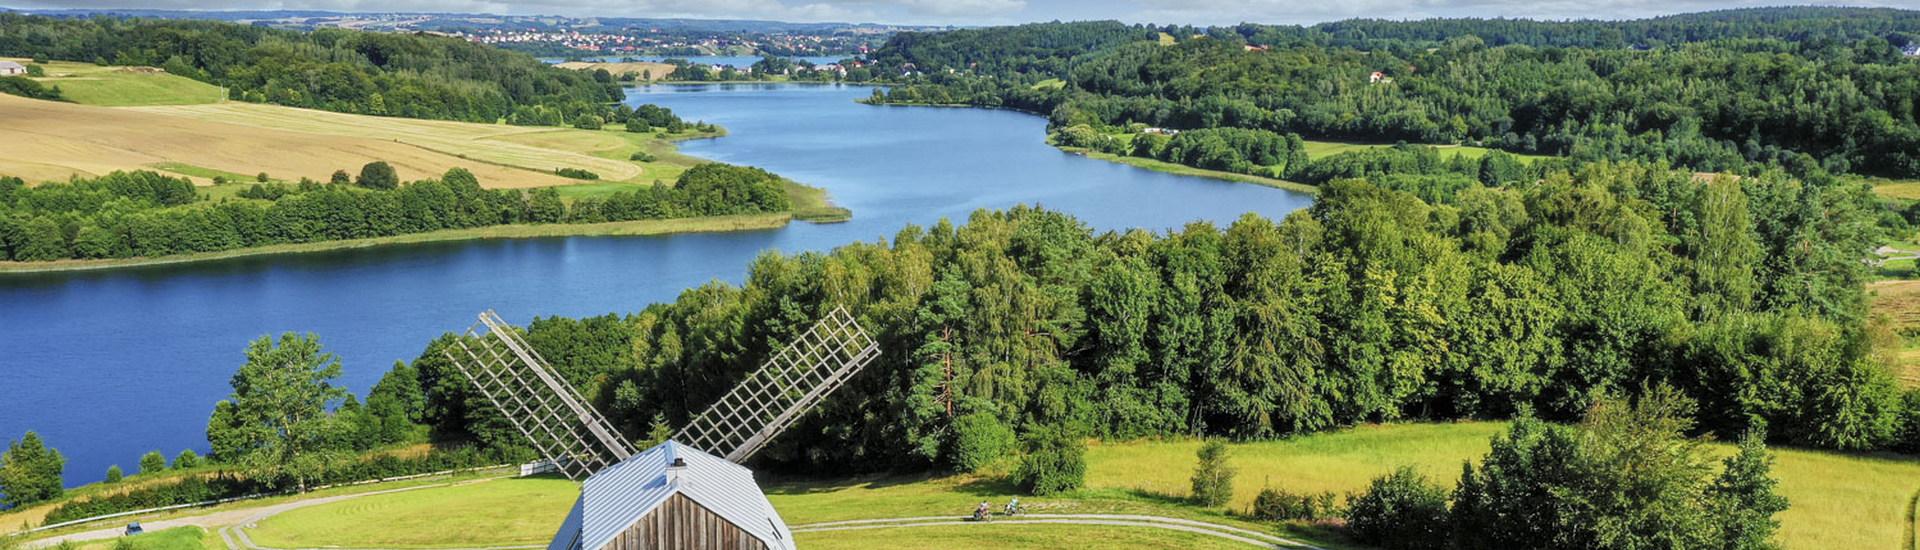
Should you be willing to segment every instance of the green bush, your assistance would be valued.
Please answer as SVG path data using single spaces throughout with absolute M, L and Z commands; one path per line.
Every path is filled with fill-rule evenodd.
M 356 182 L 359 186 L 371 189 L 396 189 L 400 183 L 397 173 L 391 165 L 383 161 L 376 161 L 364 165 Z
M 604 118 L 596 115 L 582 114 L 573 120 L 573 126 L 578 129 L 589 130 L 599 130 L 603 128 L 605 122 Z
M 46 77 L 45 67 L 39 64 L 30 64 L 25 67 L 27 77 Z
M 1233 481 L 1236 471 L 1228 462 L 1229 449 L 1223 440 L 1214 439 L 1206 442 L 1197 453 L 1198 462 L 1191 480 L 1192 493 L 1194 500 L 1205 506 L 1214 507 L 1221 506 L 1231 501 L 1233 493 Z
M 156 450 L 145 454 L 141 458 L 139 462 L 139 474 L 148 474 L 161 472 L 167 469 L 167 463 L 163 454 Z
M 1033 495 L 1051 495 L 1074 490 L 1083 487 L 1086 469 L 1085 456 L 1085 442 L 1069 429 L 1061 427 L 1042 427 L 1029 435 L 1028 451 L 1015 474 L 1015 480 L 1021 489 Z
M 1355 538 L 1368 544 L 1391 550 L 1429 548 L 1449 539 L 1449 514 L 1446 490 L 1431 484 L 1411 467 L 1401 467 L 1389 475 L 1374 479 L 1365 493 L 1350 496 L 1347 514 L 1348 527 Z
M 596 173 L 582 169 L 576 168 L 559 168 L 554 172 L 560 176 L 574 179 L 589 180 L 598 180 L 600 176 Z
M 176 469 L 188 469 L 198 467 L 202 461 L 201 457 L 193 450 L 188 449 L 180 452 L 174 459 L 172 467 Z
M 1920 389 L 1908 390 L 1902 401 L 1902 406 L 1899 416 L 1900 427 L 1892 446 L 1896 451 L 1912 454 L 1920 454 Z
M 653 162 L 657 160 L 657 157 L 644 151 L 637 151 L 630 155 L 630 160 L 641 162 Z
M 949 459 L 956 472 L 977 472 L 1012 452 L 1018 443 L 1013 430 L 998 419 L 996 415 L 986 412 L 975 412 L 955 419 Z
M 105 483 L 116 483 L 121 481 L 124 477 L 124 473 L 118 465 L 111 465 L 107 471 L 105 478 Z
M 1333 492 L 1327 492 L 1316 494 L 1297 494 L 1283 490 L 1265 487 L 1256 497 L 1250 514 L 1259 519 L 1274 521 L 1284 521 L 1293 520 L 1316 521 L 1333 517 L 1339 515 Z

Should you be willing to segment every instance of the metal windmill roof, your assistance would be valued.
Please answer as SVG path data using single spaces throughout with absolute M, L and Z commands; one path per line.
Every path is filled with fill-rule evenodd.
M 723 459 L 673 441 L 668 441 L 594 474 L 584 482 L 580 498 L 548 550 L 598 550 L 676 494 L 683 495 L 731 523 L 775 550 L 793 550 L 792 534 L 755 482 L 751 470 Z M 684 460 L 686 466 L 677 479 L 669 479 L 668 468 L 676 458 Z

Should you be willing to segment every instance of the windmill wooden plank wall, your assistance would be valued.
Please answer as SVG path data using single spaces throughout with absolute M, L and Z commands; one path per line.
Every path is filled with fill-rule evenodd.
M 613 540 L 604 550 L 768 550 L 767 546 L 743 530 L 685 496 L 674 495 Z

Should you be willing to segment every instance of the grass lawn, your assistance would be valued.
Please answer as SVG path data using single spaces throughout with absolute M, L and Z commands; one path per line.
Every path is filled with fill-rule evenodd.
M 1870 295 L 1870 306 L 1873 315 L 1884 317 L 1891 323 L 1891 327 L 1896 333 L 1903 334 L 1920 333 L 1920 280 L 1884 280 L 1868 284 L 1867 289 Z M 1920 342 L 1920 338 L 1902 336 L 1904 346 L 1894 352 L 1895 361 L 1894 374 L 1910 387 L 1920 387 Z
M 197 550 L 223 548 L 225 547 L 218 535 L 198 527 L 189 526 L 150 532 L 122 539 L 90 541 L 86 543 L 75 545 L 76 550 L 108 550 L 116 547 L 120 540 L 124 540 L 136 550 Z
M 987 523 L 903 529 L 876 529 L 795 533 L 794 540 L 799 547 L 811 550 L 921 549 L 988 548 L 1004 550 L 1079 548 L 1097 547 L 1106 550 L 1160 549 L 1177 548 L 1185 550 L 1246 550 L 1250 545 L 1205 535 L 1151 528 L 1093 525 L 1013 525 L 1001 523 Z
M 444 489 L 429 489 L 370 496 L 333 504 L 293 510 L 262 521 L 247 533 L 256 543 L 268 547 L 291 548 L 323 541 L 328 546 L 399 548 L 462 547 L 543 544 L 548 541 L 578 494 L 577 484 L 564 479 L 524 478 L 491 480 Z
M 45 65 L 47 76 L 34 79 L 48 86 L 60 86 L 64 98 L 80 104 L 112 107 L 125 106 L 181 105 L 215 103 L 223 101 L 226 95 L 222 88 L 181 76 L 173 75 L 152 68 L 140 67 L 100 66 L 88 63 L 54 61 Z M 24 64 L 31 63 L 28 59 L 12 58 L 11 60 Z
M 1091 444 L 1086 488 L 1062 496 L 1022 498 L 1033 513 L 1138 513 L 1194 519 L 1266 531 L 1333 547 L 1348 547 L 1338 535 L 1318 526 L 1265 524 L 1239 518 L 1262 486 L 1299 492 L 1331 491 L 1344 496 L 1402 464 L 1412 465 L 1444 485 L 1455 482 L 1462 462 L 1483 457 L 1490 437 L 1505 430 L 1502 422 L 1373 425 L 1283 440 L 1232 445 L 1232 462 L 1238 469 L 1235 498 L 1226 511 L 1193 506 L 1185 500 L 1199 442 L 1185 439 Z M 279 547 L 333 545 L 405 548 L 517 544 L 546 540 L 577 492 L 569 482 L 537 479 L 499 481 L 378 496 L 300 510 L 269 520 L 251 532 L 262 544 Z M 1792 507 L 1782 515 L 1778 540 L 1787 548 L 1896 548 L 1913 527 L 1906 508 L 1920 487 L 1920 458 L 1777 449 L 1775 474 Z M 918 516 L 962 516 L 981 500 L 1002 503 L 1016 491 L 995 473 L 984 476 L 876 476 L 831 480 L 771 480 L 765 484 L 769 497 L 790 525 L 854 519 Z M 1222 541 L 1120 526 L 999 525 L 805 533 L 799 537 L 810 548 L 917 548 L 976 547 L 1045 548 L 1083 546 L 1088 541 L 1114 541 L 1115 548 L 1176 547 L 1211 548 Z M 1731 446 L 1716 443 L 1709 448 L 1716 457 L 1731 454 Z M 509 501 L 518 516 L 504 517 L 494 510 Z

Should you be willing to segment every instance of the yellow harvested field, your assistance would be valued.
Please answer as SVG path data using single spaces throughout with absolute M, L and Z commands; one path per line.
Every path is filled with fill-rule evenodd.
M 633 163 L 597 157 L 587 153 L 537 147 L 509 141 L 507 137 L 531 133 L 588 131 L 374 117 L 234 102 L 217 104 L 120 108 L 94 107 L 0 95 L 0 134 L 9 137 L 5 153 L 0 155 L 0 174 L 17 175 L 35 182 L 174 164 L 242 174 L 265 172 L 277 179 L 290 180 L 306 177 L 324 181 L 335 169 L 355 172 L 365 163 L 381 159 L 393 165 L 403 180 L 434 177 L 455 166 L 469 169 L 489 188 L 527 188 L 581 183 L 551 174 L 555 168 L 576 167 L 600 173 L 604 180 L 623 181 L 641 176 L 641 167 Z
M 636 74 L 636 78 L 650 76 L 650 80 L 660 80 L 675 71 L 675 66 L 670 64 L 654 62 L 582 62 L 576 61 L 559 63 L 555 66 L 566 69 L 589 70 L 604 69 L 616 77 L 628 73 Z

